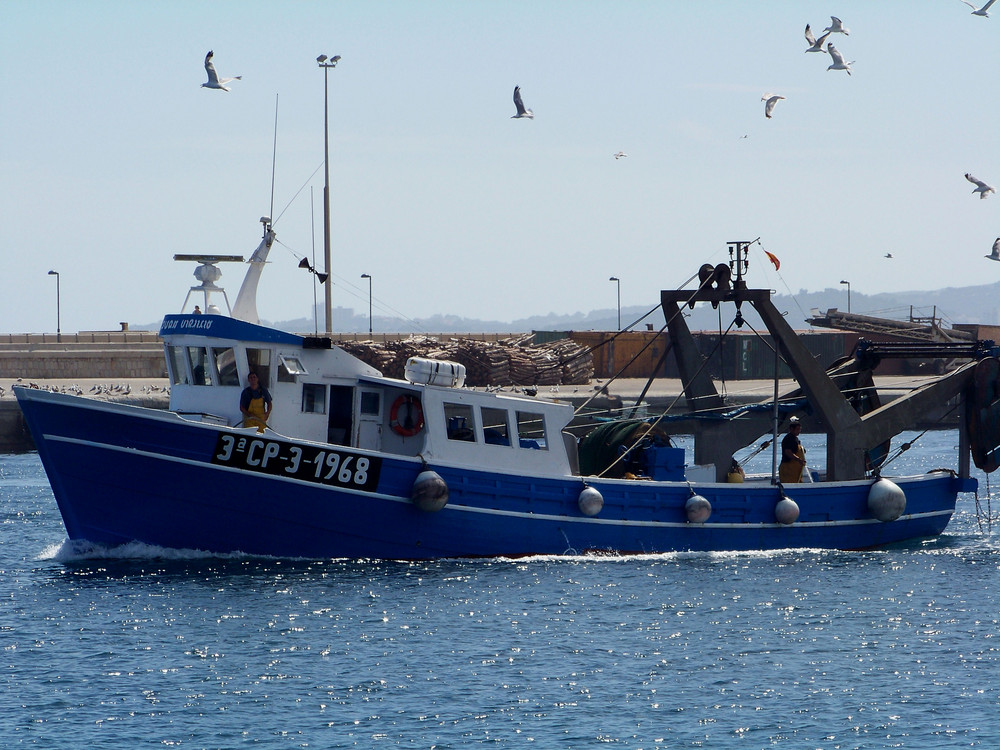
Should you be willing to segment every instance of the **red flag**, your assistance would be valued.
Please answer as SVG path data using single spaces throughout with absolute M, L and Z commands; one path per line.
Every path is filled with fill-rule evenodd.
M 780 262 L 778 258 L 774 255 L 768 251 L 764 250 L 765 253 L 773 264 L 776 270 L 780 270 Z

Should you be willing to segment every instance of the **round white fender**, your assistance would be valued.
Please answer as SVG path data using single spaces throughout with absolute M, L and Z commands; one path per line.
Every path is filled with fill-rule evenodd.
M 869 492 L 867 504 L 870 511 L 879 521 L 888 522 L 896 520 L 903 514 L 906 504 L 905 494 L 901 488 L 891 481 L 883 478 L 878 478 L 872 485 Z
M 796 502 L 786 496 L 782 496 L 775 508 L 775 517 L 778 523 L 785 525 L 791 525 L 798 519 L 800 510 Z
M 411 489 L 411 498 L 414 504 L 421 510 L 427 512 L 436 512 L 445 507 L 449 498 L 449 489 L 442 477 L 436 472 L 432 470 L 423 470 L 416 478 Z
M 707 521 L 711 514 L 712 508 L 710 501 L 702 495 L 692 494 L 685 503 L 685 511 L 688 523 L 703 523 Z
M 603 508 L 603 497 L 599 491 L 589 486 L 583 489 L 578 498 L 578 503 L 580 511 L 585 515 L 589 517 L 597 515 Z

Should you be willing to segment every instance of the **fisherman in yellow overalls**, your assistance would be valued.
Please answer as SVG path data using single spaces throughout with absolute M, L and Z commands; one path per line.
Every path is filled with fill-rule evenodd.
M 782 440 L 781 446 L 782 450 L 782 455 L 779 467 L 779 480 L 782 484 L 797 483 L 801 482 L 802 472 L 806 465 L 805 450 L 798 437 L 801 432 L 801 423 L 798 417 L 791 416 L 789 430 Z
M 267 421 L 273 409 L 272 397 L 266 388 L 260 384 L 257 374 L 251 370 L 248 376 L 248 384 L 241 394 L 240 406 L 241 411 L 244 416 L 243 427 L 256 427 L 259 432 L 263 432 L 267 426 Z

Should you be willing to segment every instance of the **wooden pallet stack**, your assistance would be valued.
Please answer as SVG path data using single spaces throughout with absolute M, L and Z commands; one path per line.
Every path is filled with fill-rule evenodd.
M 505 386 L 514 384 L 511 376 L 510 359 L 506 348 L 499 344 L 470 340 L 462 340 L 455 348 L 452 353 L 453 360 L 466 366 L 466 384 L 473 387 L 482 386 Z
M 344 350 L 376 368 L 389 377 L 404 379 L 405 362 L 411 357 L 417 357 L 458 362 L 466 366 L 466 385 L 473 387 L 517 385 L 521 386 L 575 384 L 587 384 L 594 373 L 593 358 L 589 351 L 568 338 L 539 345 L 533 344 L 531 333 L 493 343 L 470 339 L 455 338 L 443 341 L 424 336 L 416 336 L 401 340 L 382 343 L 370 341 L 354 341 L 338 343 Z
M 561 339 L 542 344 L 539 348 L 548 352 L 557 360 L 561 368 L 560 375 L 562 384 L 588 384 L 594 374 L 594 362 L 592 352 L 569 339 Z

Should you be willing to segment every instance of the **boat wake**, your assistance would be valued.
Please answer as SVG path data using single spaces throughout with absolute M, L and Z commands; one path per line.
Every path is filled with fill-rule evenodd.
M 183 561 L 211 559 L 216 560 L 241 560 L 256 559 L 260 557 L 237 552 L 233 553 L 216 553 L 192 549 L 173 549 L 136 542 L 119 545 L 102 545 L 83 540 L 74 540 L 66 539 L 61 544 L 48 546 L 39 556 L 38 560 L 47 560 L 64 563 L 74 563 L 98 560 L 158 560 Z

